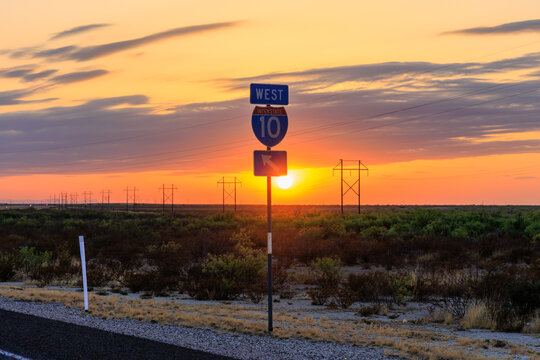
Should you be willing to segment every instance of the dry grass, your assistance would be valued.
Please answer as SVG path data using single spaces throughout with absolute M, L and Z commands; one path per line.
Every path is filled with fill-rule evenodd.
M 398 325 L 387 325 L 375 323 L 366 324 L 356 319 L 337 320 L 324 317 L 302 316 L 297 312 L 278 309 L 274 315 L 275 327 L 273 336 L 281 338 L 303 338 L 321 341 L 331 341 L 362 346 L 388 347 L 390 353 L 412 359 L 470 359 L 479 360 L 488 358 L 475 353 L 475 348 L 472 343 L 439 332 L 413 329 Z M 214 303 L 192 303 L 188 304 L 176 301 L 166 301 L 147 299 L 139 299 L 116 295 L 104 296 L 89 294 L 90 314 L 106 319 L 110 318 L 131 319 L 192 327 L 217 329 L 226 331 L 260 335 L 265 334 L 267 325 L 266 310 L 264 304 L 257 307 L 234 304 Z M 0 286 L 0 296 L 18 300 L 60 303 L 68 307 L 82 309 L 82 293 L 24 287 Z M 513 351 L 527 352 L 514 345 Z
M 492 316 L 487 307 L 484 303 L 479 303 L 477 304 L 473 304 L 469 306 L 462 321 L 463 326 L 468 329 L 474 328 L 479 329 L 495 329 L 495 322 Z

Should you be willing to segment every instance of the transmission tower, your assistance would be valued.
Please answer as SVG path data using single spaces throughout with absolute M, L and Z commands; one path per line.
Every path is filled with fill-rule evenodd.
M 237 195 L 237 184 L 241 185 L 241 181 L 237 180 L 237 177 L 235 177 L 233 182 L 232 177 L 228 178 L 229 177 L 222 177 L 222 179 L 216 183 L 219 185 L 217 186 L 222 185 L 222 196 L 223 212 L 225 212 L 225 201 L 229 198 L 233 199 L 234 203 L 234 210 L 236 213 Z M 231 188 L 232 185 L 232 190 Z
M 127 187 L 123 190 L 126 192 L 126 211 L 130 210 L 129 209 L 129 203 L 131 199 L 133 201 L 132 206 L 133 204 L 133 210 L 135 210 L 136 200 L 136 192 L 140 190 L 135 187 L 134 185 L 133 188 Z
M 161 188 L 158 189 L 163 191 L 162 192 L 162 198 L 163 212 L 165 212 L 165 206 L 167 201 L 170 200 L 171 202 L 171 212 L 174 213 L 174 191 L 179 189 L 174 185 L 172 183 L 170 187 L 166 187 L 164 183 Z M 170 193 L 169 193 L 165 191 L 170 191 Z
M 68 194 L 67 192 L 63 192 L 60 194 L 61 198 L 61 205 L 63 208 L 67 208 L 68 204 Z
M 72 206 L 72 207 L 76 207 L 78 201 L 77 197 L 78 199 L 78 194 L 76 193 L 70 193 L 70 202 Z
M 111 192 L 108 188 L 108 190 L 103 190 L 99 193 L 101 193 L 101 206 L 102 210 L 104 208 L 104 204 L 107 203 L 107 205 L 110 205 L 110 196 Z
M 83 191 L 84 201 L 85 207 L 91 207 L 92 199 L 92 192 L 90 191 L 85 191 L 84 193 Z
M 369 176 L 369 169 L 359 160 L 346 160 L 340 159 L 337 165 L 333 169 L 333 176 L 337 170 L 340 172 L 341 184 L 341 212 L 343 216 L 344 210 L 344 196 L 350 191 L 356 194 L 358 198 L 358 213 L 361 214 L 361 172 L 365 170 Z M 355 182 L 351 184 L 347 181 L 344 177 L 344 172 L 349 171 L 349 177 L 356 178 Z M 344 184 L 347 188 L 344 193 Z M 345 163 L 351 164 L 344 167 Z M 354 188 L 357 184 L 357 189 Z

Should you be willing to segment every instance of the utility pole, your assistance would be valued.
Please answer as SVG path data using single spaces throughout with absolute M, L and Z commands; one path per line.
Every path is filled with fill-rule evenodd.
M 340 184 L 341 190 L 340 194 L 341 200 L 341 214 L 344 215 L 344 196 L 350 191 L 356 194 L 358 199 L 358 214 L 362 213 L 361 212 L 361 172 L 366 171 L 369 177 L 369 169 L 363 164 L 361 160 L 346 160 L 340 159 L 338 163 L 333 169 L 333 176 L 337 170 L 340 172 Z M 344 177 L 344 171 L 349 171 L 349 176 L 352 176 L 353 171 L 358 178 L 351 184 Z M 346 165 L 349 167 L 344 167 L 345 162 L 352 165 Z M 344 184 L 347 188 L 344 193 Z
M 85 191 L 83 192 L 84 200 L 85 207 L 91 207 L 92 197 L 92 192 L 90 191 Z
M 111 193 L 110 189 L 106 190 L 102 190 L 101 193 L 101 207 L 103 210 L 105 202 L 109 205 L 110 205 L 110 193 Z
M 179 189 L 173 184 L 172 183 L 170 187 L 166 187 L 164 183 L 161 188 L 158 189 L 163 191 L 162 192 L 162 208 L 164 213 L 165 211 L 165 206 L 167 201 L 171 199 L 171 213 L 174 213 L 174 191 Z M 168 192 L 165 191 L 170 191 L 170 195 Z
M 72 206 L 72 207 L 76 207 L 78 194 L 76 193 L 70 193 L 70 202 Z
M 140 190 L 138 189 L 134 186 L 133 189 L 133 211 L 135 211 L 136 201 L 136 192 Z
M 133 201 L 133 211 L 135 210 L 136 200 L 136 192 L 140 190 L 135 187 L 134 185 L 133 188 L 127 187 L 123 190 L 126 192 L 126 211 L 130 210 L 129 209 L 129 202 L 131 198 Z M 132 192 L 132 195 L 130 195 L 130 192 Z
M 130 191 L 129 187 L 125 187 L 127 188 L 123 190 L 126 192 L 126 211 L 129 211 L 129 191 Z
M 222 184 L 222 211 L 225 212 L 225 205 L 226 199 L 231 198 L 234 202 L 234 210 L 236 213 L 237 205 L 237 184 L 241 185 L 241 181 L 239 181 L 235 175 L 234 180 L 231 176 L 229 180 L 229 178 L 224 176 L 221 180 L 217 182 L 218 186 Z M 226 189 L 233 184 L 232 190 Z

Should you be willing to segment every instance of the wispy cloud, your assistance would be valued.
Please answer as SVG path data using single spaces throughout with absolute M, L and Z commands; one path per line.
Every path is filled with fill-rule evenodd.
M 0 106 L 4 106 L 21 104 L 26 103 L 36 103 L 49 102 L 57 98 L 51 98 L 32 100 L 25 100 L 23 99 L 35 93 L 40 89 L 19 89 L 17 90 L 12 90 L 0 92 Z
M 540 32 L 540 19 L 535 19 L 526 21 L 512 22 L 490 27 L 477 27 L 451 31 L 442 34 L 452 34 L 475 35 L 507 34 L 526 32 Z
M 540 131 L 538 119 L 540 111 L 540 78 L 523 77 L 521 81 L 510 82 L 506 76 L 482 76 L 517 69 L 539 70 L 539 54 L 528 55 L 485 63 L 465 63 L 437 64 L 424 62 L 385 63 L 258 75 L 251 77 L 221 80 L 221 84 L 247 92 L 250 80 L 277 81 L 286 78 L 291 90 L 291 105 L 287 108 L 292 124 L 283 145 L 294 154 L 296 162 L 319 166 L 335 161 L 337 148 L 381 162 L 402 161 L 502 154 L 540 152 L 540 139 L 533 134 Z M 1 128 L 17 131 L 1 141 L 3 151 L 0 162 L 3 173 L 120 171 L 124 169 L 150 170 L 163 169 L 164 163 L 179 167 L 179 161 L 195 164 L 212 161 L 215 156 L 245 157 L 246 169 L 250 166 L 249 152 L 258 145 L 245 121 L 252 109 L 245 96 L 234 100 L 170 106 L 166 113 L 162 113 L 163 103 L 155 107 L 144 94 L 121 97 L 89 100 L 85 104 L 0 114 Z M 26 101 L 30 94 L 20 93 L 2 93 L 4 103 Z
M 45 70 L 36 72 L 36 65 L 24 65 L 26 66 L 13 67 L 15 68 L 0 69 L 0 77 L 9 78 L 18 78 L 26 82 L 30 82 L 48 77 L 57 72 L 59 70 L 53 69 Z
M 81 61 L 86 61 L 116 53 L 122 51 L 138 47 L 170 38 L 210 31 L 214 31 L 239 25 L 238 21 L 224 22 L 207 24 L 176 28 L 142 37 L 133 39 L 91 46 L 81 47 L 73 45 L 50 49 L 35 51 L 32 55 L 33 57 Z M 27 49 L 22 53 L 19 49 L 20 56 L 27 54 Z
M 48 69 L 50 70 L 45 70 L 38 72 L 27 74 L 23 76 L 23 80 L 27 82 L 30 82 L 48 77 L 59 71 L 56 69 Z
M 60 75 L 52 78 L 51 81 L 58 84 L 64 84 L 83 81 L 88 80 L 99 77 L 110 73 L 106 70 L 98 69 L 96 70 L 85 71 L 73 72 L 69 73 Z
M 110 24 L 106 24 L 102 23 L 100 24 L 92 24 L 79 26 L 69 29 L 63 31 L 56 34 L 49 39 L 53 40 L 86 32 L 97 29 L 103 27 L 110 26 Z
M 5 70 L 1 70 L 0 72 L 0 76 L 7 78 L 21 78 L 30 73 L 34 70 L 33 69 L 32 66 L 28 68 L 17 68 Z
M 32 54 L 33 57 L 40 58 L 50 58 L 59 57 L 61 56 L 77 50 L 78 48 L 79 47 L 72 45 L 68 45 L 70 46 L 65 46 L 57 48 L 50 49 L 37 51 Z
M 425 78 L 429 80 L 440 78 L 454 77 L 462 83 L 468 81 L 468 77 L 477 77 L 481 75 L 516 70 L 524 70 L 529 69 L 536 71 L 540 66 L 540 53 L 530 53 L 523 56 L 483 63 L 476 62 L 458 63 L 403 62 L 391 62 L 311 69 L 291 72 L 279 72 L 257 75 L 257 76 L 218 80 L 227 90 L 236 90 L 243 89 L 251 82 L 284 82 L 290 84 L 295 84 L 295 88 L 312 91 L 316 90 L 321 91 L 334 85 L 354 82 L 375 84 L 379 81 L 385 81 L 384 86 L 393 85 L 398 85 L 403 82 L 418 81 Z M 445 84 L 450 83 L 446 80 Z

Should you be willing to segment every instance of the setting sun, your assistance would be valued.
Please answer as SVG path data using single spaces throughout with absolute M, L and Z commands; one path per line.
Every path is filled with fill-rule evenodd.
M 279 188 L 283 189 L 287 189 L 291 187 L 293 183 L 293 180 L 291 176 L 289 175 L 281 177 L 277 177 L 277 184 Z

